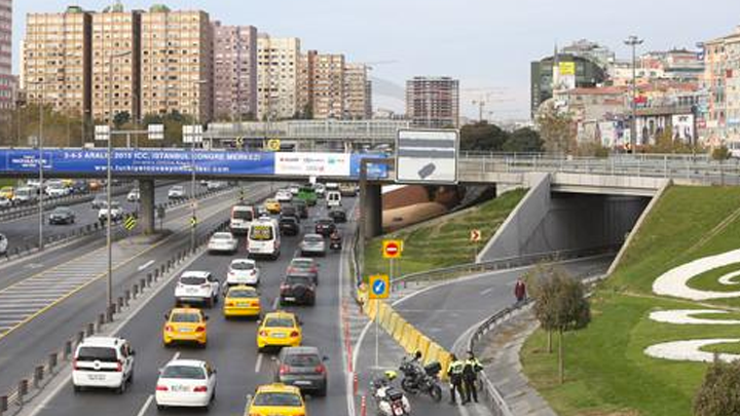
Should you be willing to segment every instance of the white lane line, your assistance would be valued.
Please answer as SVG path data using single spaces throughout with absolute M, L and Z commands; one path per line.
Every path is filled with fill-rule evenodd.
M 274 300 L 272 306 L 272 311 L 277 310 L 279 301 L 279 296 L 277 296 Z
M 261 369 L 263 358 L 263 354 L 261 353 L 259 353 L 256 361 L 255 368 L 255 373 L 259 374 Z
M 150 261 L 138 267 L 138 271 L 140 272 L 146 269 L 155 263 L 155 261 L 154 260 L 150 260 Z
M 146 401 L 137 414 L 137 416 L 141 416 L 145 415 L 154 398 L 154 396 L 153 395 L 149 395 Z
M 490 288 L 485 290 L 481 292 L 481 295 L 484 296 L 492 292 L 495 288 L 493 287 Z

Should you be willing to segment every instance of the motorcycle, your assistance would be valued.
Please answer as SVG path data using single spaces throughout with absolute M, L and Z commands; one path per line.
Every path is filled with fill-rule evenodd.
M 416 395 L 422 393 L 426 393 L 437 403 L 441 401 L 442 397 L 442 389 L 439 383 L 439 374 L 442 368 L 440 363 L 435 361 L 423 367 L 419 364 L 404 357 L 400 367 L 399 368 L 404 376 L 401 382 L 401 386 L 404 391 L 412 395 Z
M 395 377 L 395 372 L 387 372 L 385 378 L 373 380 L 371 383 L 373 394 L 376 404 L 378 416 L 411 416 L 411 411 L 410 404 L 407 398 L 402 391 L 393 386 L 391 382 Z
M 333 236 L 330 239 L 330 243 L 329 248 L 334 251 L 341 251 L 342 247 L 342 238 L 338 236 L 337 237 Z

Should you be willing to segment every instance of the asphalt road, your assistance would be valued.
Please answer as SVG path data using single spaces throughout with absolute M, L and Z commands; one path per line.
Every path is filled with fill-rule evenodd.
M 39 232 L 38 215 L 32 215 L 12 220 L 0 222 L 0 232 L 8 238 L 8 248 L 10 252 L 15 247 L 28 245 L 33 246 L 37 245 Z M 49 236 L 65 234 L 77 229 L 98 222 L 98 210 L 92 208 L 91 202 L 85 202 L 71 203 L 67 206 L 74 210 L 76 216 L 74 224 L 56 225 L 50 225 L 48 220 L 50 211 L 44 211 L 44 236 Z M 137 203 L 128 202 L 125 194 L 112 199 L 120 203 L 125 213 L 134 212 L 137 208 Z M 155 187 L 155 204 L 167 202 L 167 193 L 171 185 Z M 106 194 L 102 191 L 101 196 Z
M 218 369 L 218 396 L 210 411 L 218 415 L 243 414 L 246 403 L 246 395 L 253 392 L 258 385 L 270 382 L 273 378 L 274 365 L 270 355 L 257 353 L 256 344 L 256 323 L 252 321 L 226 321 L 221 314 L 221 304 L 209 311 L 208 346 L 205 350 L 187 347 L 163 348 L 161 338 L 163 315 L 173 307 L 174 280 L 144 307 L 138 315 L 122 329 L 122 335 L 130 340 L 136 351 L 136 382 L 122 397 L 108 391 L 92 391 L 75 395 L 70 384 L 66 386 L 37 414 L 58 416 L 88 414 L 126 415 L 131 416 L 157 414 L 156 406 L 148 399 L 153 394 L 159 369 L 179 351 L 181 358 L 196 358 L 208 360 Z M 320 283 L 316 307 L 289 307 L 284 309 L 296 311 L 303 322 L 304 345 L 314 345 L 320 348 L 323 355 L 331 357 L 327 365 L 329 372 L 329 390 L 327 398 L 308 398 L 309 415 L 343 415 L 347 413 L 347 407 L 340 329 L 339 269 L 341 262 L 341 254 L 331 253 L 319 261 L 321 265 Z M 300 237 L 284 237 L 281 257 L 276 261 L 258 261 L 261 271 L 260 291 L 264 309 L 270 310 L 278 295 L 279 285 L 288 264 L 296 251 Z M 246 256 L 242 239 L 239 253 L 233 256 L 224 256 L 205 254 L 196 259 L 188 270 L 208 270 L 223 280 L 231 259 Z M 71 310 L 78 310 L 83 299 L 76 299 L 67 306 Z M 171 409 L 165 413 L 174 415 L 194 413 L 186 410 Z M 309 219 L 302 222 L 303 229 L 312 229 L 313 221 Z M 345 237 L 350 238 L 348 230 L 354 230 L 354 224 L 345 224 Z M 325 209 L 321 207 L 311 209 L 312 218 Z M 4 348 L 0 345 L 1 354 L 5 355 Z

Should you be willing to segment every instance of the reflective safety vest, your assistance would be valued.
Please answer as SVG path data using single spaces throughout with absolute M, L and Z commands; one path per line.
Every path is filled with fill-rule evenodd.
M 448 369 L 448 374 L 451 375 L 461 375 L 463 371 L 465 364 L 464 362 L 460 360 L 456 360 L 456 361 L 451 362 Z

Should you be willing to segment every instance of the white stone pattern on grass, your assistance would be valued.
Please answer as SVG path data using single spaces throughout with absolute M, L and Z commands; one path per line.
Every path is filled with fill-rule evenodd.
M 655 294 L 699 301 L 734 298 L 740 297 L 740 291 L 724 292 L 698 290 L 689 287 L 687 283 L 691 279 L 701 274 L 717 268 L 740 262 L 740 250 L 735 250 L 722 254 L 701 258 L 672 269 L 660 276 L 653 284 L 653 290 Z M 733 278 L 739 275 L 737 270 L 719 278 L 719 282 L 732 282 Z
M 697 315 L 712 314 L 728 314 L 729 312 L 722 310 L 700 309 L 693 309 L 689 310 L 669 310 L 652 312 L 649 317 L 652 320 L 656 322 L 681 325 L 740 325 L 740 320 L 730 319 L 711 319 L 694 317 Z
M 682 361 L 703 362 L 708 363 L 713 362 L 715 356 L 713 353 L 701 351 L 702 348 L 713 345 L 721 344 L 740 343 L 740 339 L 703 339 L 701 340 L 692 340 L 671 342 L 663 343 L 651 346 L 645 349 L 645 354 L 655 358 L 677 361 Z M 721 361 L 731 362 L 740 359 L 740 355 L 722 353 L 717 356 Z

